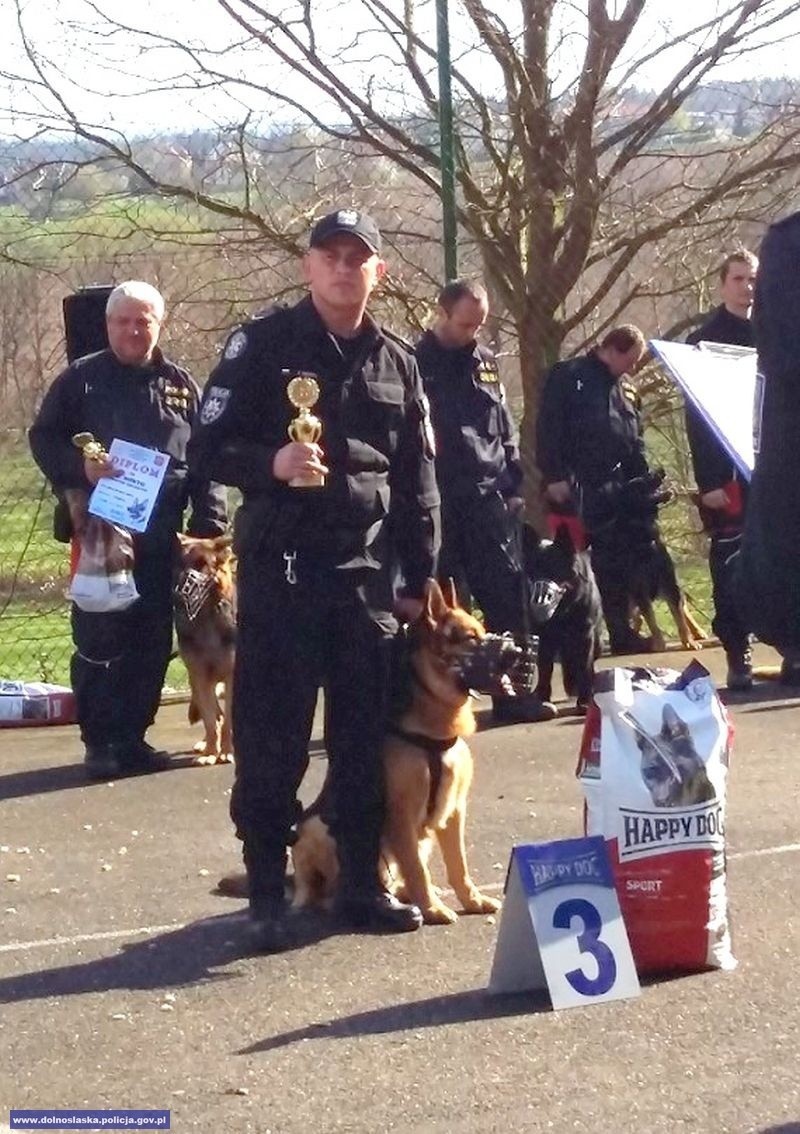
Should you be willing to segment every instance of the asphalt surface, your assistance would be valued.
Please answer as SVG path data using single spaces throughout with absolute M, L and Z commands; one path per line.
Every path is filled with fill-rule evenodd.
M 795 889 L 800 851 L 800 700 L 770 682 L 732 701 L 737 729 L 728 814 L 729 883 L 738 969 L 648 982 L 638 999 L 554 1012 L 542 993 L 490 998 L 485 991 L 498 929 L 492 918 L 477 917 L 399 937 L 340 935 L 320 918 L 314 940 L 280 957 L 242 956 L 243 903 L 214 895 L 215 881 L 240 861 L 227 816 L 232 769 L 192 767 L 188 756 L 175 755 L 175 768 L 158 775 L 98 785 L 84 785 L 75 728 L 4 730 L 0 744 L 0 1131 L 12 1107 L 168 1108 L 176 1131 L 291 1134 L 309 1131 L 508 1132 L 524 1131 L 713 1132 L 800 1131 L 797 965 L 800 935 Z M 467 835 L 473 876 L 499 894 L 512 844 L 580 835 L 583 797 L 573 775 L 582 723 L 569 716 L 539 726 L 483 727 L 473 742 L 477 771 Z M 181 705 L 163 708 L 151 739 L 179 754 L 196 739 Z M 325 770 L 318 733 L 303 796 L 312 796 Z M 719 679 L 723 655 L 713 648 L 700 656 Z M 680 669 L 689 656 L 670 652 L 667 662 Z

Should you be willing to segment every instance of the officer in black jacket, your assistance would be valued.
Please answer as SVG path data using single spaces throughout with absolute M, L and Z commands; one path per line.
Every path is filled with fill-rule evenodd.
M 57 377 L 49 389 L 28 435 L 33 455 L 59 498 L 69 488 L 83 494 L 84 501 L 101 476 L 116 475 L 109 461 L 87 461 L 71 441 L 74 434 L 88 431 L 107 449 L 115 438 L 159 450 L 170 458 L 150 522 L 144 534 L 134 536 L 134 577 L 140 597 L 127 610 L 91 614 L 72 606 L 72 629 L 75 652 L 70 666 L 88 777 L 101 779 L 166 767 L 167 757 L 144 742 L 145 732 L 155 718 L 172 646 L 172 563 L 176 532 L 183 529 L 183 513 L 191 497 L 193 511 L 188 531 L 201 536 L 220 535 L 226 528 L 225 490 L 189 476 L 185 451 L 199 405 L 200 391 L 188 373 L 164 357 L 157 345 L 165 304 L 159 292 L 149 284 L 131 280 L 113 289 L 105 306 L 109 349 L 78 359 Z
M 645 351 L 644 337 L 636 327 L 625 325 L 612 329 L 588 355 L 557 363 L 545 378 L 536 426 L 536 452 L 547 499 L 556 509 L 578 508 L 592 548 L 592 565 L 599 585 L 612 654 L 647 650 L 647 642 L 634 633 L 629 624 L 629 597 L 619 562 L 627 553 L 629 521 L 651 514 L 658 487 L 646 462 L 638 395 L 624 376 L 635 368 Z
M 527 630 L 525 610 L 528 586 L 522 564 L 517 530 L 524 501 L 520 494 L 523 475 L 514 428 L 494 355 L 475 340 L 489 313 L 485 287 L 465 279 L 448 282 L 439 294 L 435 324 L 417 343 L 416 357 L 430 403 L 436 446 L 436 472 L 442 499 L 442 546 L 439 565 L 440 579 L 454 578 L 463 604 L 468 605 L 471 592 L 491 631 L 523 634 Z M 528 722 L 549 719 L 556 715 L 555 705 L 545 705 L 532 694 L 493 698 L 493 718 L 500 723 Z
M 747 690 L 753 685 L 752 662 L 749 633 L 734 590 L 734 568 L 741 545 L 748 488 L 730 456 L 694 407 L 687 403 L 686 423 L 695 479 L 699 492 L 698 506 L 705 529 L 709 536 L 709 564 L 712 581 L 714 608 L 713 630 L 725 649 L 728 664 L 727 685 L 733 690 Z M 704 341 L 748 347 L 756 345 L 750 317 L 758 260 L 752 253 L 742 250 L 725 256 L 719 271 L 722 302 L 685 341 L 694 345 Z
M 316 223 L 304 263 L 310 294 L 293 308 L 277 310 L 234 331 L 208 384 L 189 460 L 198 472 L 242 489 L 244 502 L 236 518 L 239 633 L 233 695 L 235 778 L 231 808 L 249 877 L 251 944 L 260 951 L 275 951 L 290 943 L 284 898 L 287 845 L 299 813 L 297 794 L 308 763 L 307 747 L 319 687 L 324 687 L 333 826 L 340 858 L 339 912 L 349 923 L 366 928 L 409 930 L 422 924 L 419 909 L 399 903 L 381 888 L 378 874 L 383 778 L 379 752 L 387 705 L 390 647 L 397 625 L 392 610 L 394 568 L 402 571 L 409 614 L 419 612 L 425 580 L 433 573 L 439 540 L 439 504 L 427 407 L 417 367 L 405 344 L 375 324 L 364 308 L 384 269 L 377 226 L 365 213 L 342 208 Z M 308 405 L 313 421 L 303 429 L 293 422 L 299 415 L 290 398 Z

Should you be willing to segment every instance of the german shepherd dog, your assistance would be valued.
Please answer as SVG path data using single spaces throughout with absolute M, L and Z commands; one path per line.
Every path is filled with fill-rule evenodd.
M 385 773 L 385 821 L 382 844 L 384 883 L 403 899 L 418 905 L 427 924 L 455 923 L 458 913 L 446 904 L 432 883 L 428 862 L 434 840 L 439 844 L 449 882 L 464 913 L 493 913 L 500 907 L 499 901 L 482 893 L 470 876 L 464 847 L 468 796 L 473 775 L 473 759 L 466 740 L 477 729 L 469 688 L 490 692 L 507 687 L 498 674 L 509 669 L 518 651 L 513 645 L 506 651 L 502 645 L 495 659 L 487 663 L 481 644 L 490 644 L 482 624 L 458 606 L 453 586 L 442 589 L 434 580 L 428 580 L 421 617 L 410 627 L 401 682 L 404 692 L 388 725 L 382 751 Z M 325 902 L 332 897 L 339 872 L 335 844 L 324 819 L 327 785 L 300 822 L 293 855 L 296 907 Z
M 706 634 L 688 610 L 685 597 L 678 583 L 674 563 L 659 530 L 656 505 L 651 513 L 619 517 L 611 533 L 593 537 L 593 546 L 602 551 L 607 570 L 611 570 L 625 583 L 632 620 L 637 634 L 643 620 L 649 631 L 649 651 L 658 652 L 665 650 L 665 638 L 654 614 L 653 603 L 659 597 L 666 602 L 675 623 L 683 649 L 699 650 Z
M 694 746 L 688 726 L 668 703 L 663 706 L 661 731 L 653 737 L 627 712 L 622 716 L 636 731 L 636 740 L 641 753 L 641 774 L 656 807 L 685 807 L 714 799 L 716 795 L 703 763 Z
M 539 637 L 536 695 L 545 703 L 552 699 L 552 677 L 555 662 L 560 660 L 565 691 L 576 698 L 576 711 L 585 713 L 591 697 L 595 661 L 599 655 L 602 618 L 601 600 L 587 552 L 576 550 L 567 524 L 559 526 L 553 540 L 541 539 L 531 525 L 525 523 L 522 528 L 522 548 L 524 567 L 531 586 L 531 627 Z
M 202 721 L 205 738 L 195 746 L 195 764 L 212 764 L 232 762 L 231 712 L 233 667 L 235 655 L 236 607 L 233 559 L 229 535 L 205 540 L 178 534 L 178 559 L 173 590 L 175 621 L 179 653 L 186 666 L 190 682 L 191 696 L 188 713 L 190 723 Z M 223 703 L 218 700 L 217 689 L 218 684 L 224 685 Z

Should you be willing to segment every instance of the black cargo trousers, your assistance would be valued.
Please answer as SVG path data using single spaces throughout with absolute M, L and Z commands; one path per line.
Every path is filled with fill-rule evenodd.
M 235 777 L 230 808 L 248 872 L 252 907 L 282 900 L 288 847 L 301 810 L 297 795 L 309 762 L 308 747 L 319 688 L 325 692 L 325 726 L 331 808 L 330 820 L 340 856 L 341 886 L 367 893 L 377 890 L 383 807 L 383 773 L 381 745 L 388 710 L 393 634 L 375 622 L 361 595 L 357 574 L 320 566 L 301 553 L 288 564 L 281 551 L 265 550 L 240 557 L 238 568 L 238 635 L 233 697 Z
M 134 539 L 134 577 L 140 597 L 126 610 L 106 613 L 91 613 L 83 611 L 73 604 L 71 615 L 72 634 L 75 651 L 71 660 L 71 679 L 82 740 L 89 747 L 111 744 L 123 746 L 140 741 L 156 717 L 173 642 L 172 578 L 173 568 L 173 542 L 170 537 L 153 540 Z
M 508 631 L 516 634 L 526 632 L 527 626 L 524 607 L 529 600 L 529 587 L 522 561 L 518 519 L 509 514 L 504 500 L 497 491 L 484 496 L 449 499 L 444 495 L 442 509 L 442 546 L 440 554 L 438 576 L 441 581 L 454 578 L 460 601 L 468 610 L 470 595 L 484 615 L 487 629 L 499 633 Z

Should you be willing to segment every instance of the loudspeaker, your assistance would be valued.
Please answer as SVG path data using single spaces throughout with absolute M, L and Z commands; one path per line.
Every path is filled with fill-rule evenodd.
M 105 316 L 105 306 L 114 286 L 97 284 L 79 288 L 76 292 L 63 298 L 63 314 L 66 337 L 67 358 L 69 363 L 83 356 L 106 349 L 108 345 Z

